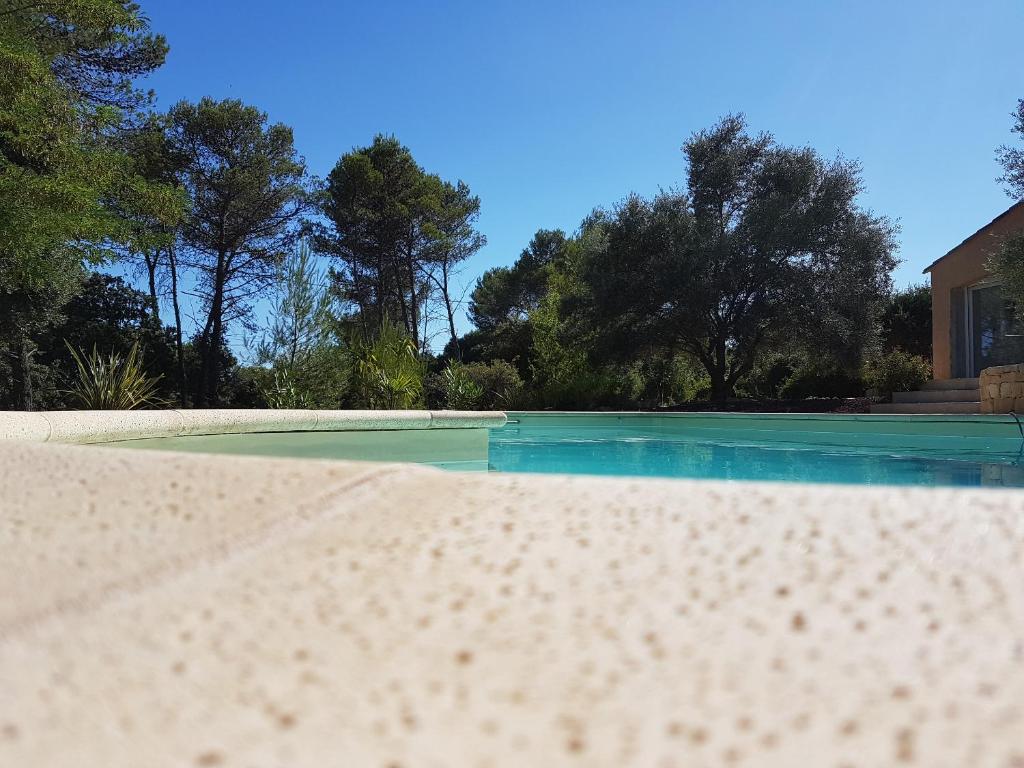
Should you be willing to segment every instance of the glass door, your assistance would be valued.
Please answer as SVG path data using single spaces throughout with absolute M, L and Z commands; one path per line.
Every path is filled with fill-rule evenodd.
M 1024 362 L 1024 324 L 1016 317 L 1012 303 L 1005 299 L 999 285 L 988 284 L 971 287 L 967 293 L 968 351 L 968 366 L 971 376 L 977 376 L 983 368 Z

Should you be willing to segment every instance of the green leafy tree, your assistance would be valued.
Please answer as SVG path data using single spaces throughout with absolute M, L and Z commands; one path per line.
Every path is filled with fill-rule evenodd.
M 855 202 L 862 187 L 857 164 L 839 159 L 826 163 L 812 149 L 781 147 L 768 135 L 749 136 L 742 116 L 732 116 L 688 139 L 684 148 L 688 163 L 687 194 L 664 193 L 649 201 L 633 195 L 612 212 L 598 212 L 584 225 L 589 230 L 579 271 L 582 292 L 568 301 L 584 327 L 601 332 L 600 351 L 622 358 L 648 347 L 687 353 L 706 368 L 714 400 L 729 397 L 765 348 L 785 346 L 856 361 L 874 331 L 875 316 L 888 290 L 893 259 L 895 225 L 860 209 Z
M 181 229 L 180 240 L 190 265 L 200 276 L 198 289 L 207 310 L 198 341 L 200 368 L 195 402 L 199 407 L 220 404 L 221 353 L 228 324 L 247 319 L 252 301 L 269 287 L 278 273 L 278 264 L 295 245 L 301 221 L 309 202 L 309 182 L 304 161 L 295 151 L 292 130 L 283 124 L 268 124 L 266 114 L 237 100 L 216 101 L 206 98 L 196 104 L 181 101 L 168 114 L 168 143 L 179 171 L 176 178 L 189 195 L 190 209 Z
M 1003 175 L 997 180 L 1005 185 L 1005 189 L 1008 195 L 1016 200 L 1024 200 L 1024 149 L 1015 146 L 1003 145 L 996 150 L 997 159 L 1003 168 Z M 1024 99 L 1020 99 L 1012 116 L 1013 120 L 1012 132 L 1024 138 Z
M 488 270 L 478 281 L 470 299 L 469 316 L 476 328 L 491 332 L 503 324 L 528 320 L 529 313 L 538 307 L 546 292 L 548 279 L 554 268 L 565 256 L 568 240 L 561 230 L 543 230 L 538 230 L 527 247 L 521 253 L 512 267 L 499 267 Z
M 477 231 L 475 227 L 480 211 L 480 198 L 472 195 L 467 185 L 461 181 L 454 185 L 438 180 L 440 184 L 436 197 L 437 203 L 428 219 L 427 232 L 431 240 L 427 258 L 421 266 L 421 270 L 436 287 L 445 313 L 451 343 L 454 347 L 457 359 L 461 358 L 455 319 L 455 299 L 453 292 L 452 280 L 460 264 L 478 251 L 486 244 L 486 237 Z
M 1002 280 L 1004 293 L 1013 302 L 1019 313 L 1024 304 L 1024 232 L 1013 233 L 1004 239 L 996 253 L 990 258 L 986 266 L 989 271 Z M 1003 168 L 1003 175 L 997 180 L 1004 184 L 1007 194 L 1016 200 L 1024 200 L 1024 149 L 1005 145 L 997 149 L 997 158 Z M 1014 121 L 1012 132 L 1024 137 L 1024 99 L 1020 99 L 1013 117 Z
M 325 271 L 317 265 L 305 243 L 288 255 L 281 266 L 269 315 L 269 326 L 257 350 L 257 362 L 270 367 L 272 374 L 272 386 L 268 387 L 268 403 L 275 407 L 338 407 L 345 394 L 348 362 L 346 354 L 337 339 L 337 325 L 334 309 L 335 300 Z
M 180 405 L 188 407 L 188 384 L 186 380 L 184 346 L 184 335 L 179 295 L 179 269 L 177 245 L 178 234 L 184 212 L 186 196 L 179 183 L 179 175 L 182 171 L 183 155 L 174 152 L 168 140 L 168 119 L 166 115 L 150 115 L 142 125 L 120 137 L 118 144 L 132 158 L 138 173 L 149 182 L 174 189 L 181 199 L 181 210 L 172 212 L 139 210 L 126 212 L 134 232 L 130 247 L 123 249 L 122 258 L 140 266 L 145 275 L 153 322 L 156 327 L 160 327 L 160 300 L 163 295 L 170 299 L 173 314 L 177 385 Z
M 420 352 L 429 346 L 431 325 L 438 303 L 454 343 L 456 299 L 453 295 L 452 279 L 459 265 L 484 245 L 486 239 L 475 229 L 481 203 L 464 182 L 449 183 L 419 167 L 409 150 L 394 137 L 378 135 L 370 146 L 356 149 L 342 156 L 329 175 L 320 207 L 327 223 L 314 228 L 314 248 L 335 260 L 336 289 L 367 341 L 386 318 L 395 318 Z
M 114 254 L 114 246 L 131 242 L 135 234 L 130 217 L 140 212 L 173 218 L 180 209 L 180 201 L 171 188 L 150 182 L 138 173 L 131 158 L 118 147 L 117 139 L 151 97 L 135 88 L 132 80 L 159 67 L 168 49 L 162 37 L 151 34 L 137 4 L 112 0 L 56 0 L 47 3 L 0 0 L 0 327 L 3 333 L 0 354 L 9 372 L 13 405 L 27 410 L 33 407 L 34 356 L 39 348 L 34 336 L 55 320 L 83 276 L 82 261 L 98 263 Z
M 901 290 L 894 291 L 885 301 L 880 319 L 883 349 L 888 350 L 899 349 L 930 360 L 932 352 L 932 303 L 931 290 L 928 285 L 914 285 Z
M 396 138 L 377 135 L 371 146 L 357 149 L 342 156 L 328 177 L 321 208 L 330 225 L 317 229 L 315 240 L 317 249 L 334 258 L 339 265 L 336 275 L 340 297 L 355 308 L 365 340 L 389 317 L 397 318 L 416 348 L 420 349 L 422 304 L 427 290 L 419 267 L 431 242 L 424 228 L 437 189 L 409 152 Z
M 539 229 L 511 267 L 498 267 L 487 270 L 478 280 L 470 297 L 468 316 L 477 329 L 463 336 L 458 346 L 451 345 L 443 352 L 447 358 L 460 357 L 467 362 L 482 362 L 501 359 L 512 362 L 523 377 L 530 378 L 530 351 L 533 345 L 533 328 L 530 321 L 531 313 L 538 309 L 547 292 L 548 281 L 566 261 L 572 243 L 561 230 L 543 230 Z

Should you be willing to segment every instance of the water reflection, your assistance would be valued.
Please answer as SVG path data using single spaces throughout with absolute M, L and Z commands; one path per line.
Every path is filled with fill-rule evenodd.
M 496 431 L 491 435 L 489 460 L 492 470 L 504 472 L 531 472 L 660 477 L 904 485 L 1024 487 L 1024 465 L 1019 454 L 966 449 L 955 441 L 942 448 L 910 448 L 821 445 L 775 441 L 767 443 L 704 437 L 637 436 L 636 431 L 605 429 L 578 436 L 567 435 L 563 429 L 528 428 Z

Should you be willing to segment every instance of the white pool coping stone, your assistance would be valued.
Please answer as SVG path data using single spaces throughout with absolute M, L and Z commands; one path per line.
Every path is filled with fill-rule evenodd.
M 54 768 L 71 765 L 110 768 L 379 766 L 665 768 L 697 766 L 894 765 L 1017 768 L 1024 753 L 1024 491 L 445 473 L 409 465 L 188 454 L 8 440 L 0 445 L 0 765 Z
M 505 414 L 500 412 L 437 411 L 419 410 L 350 410 L 167 409 L 148 411 L 84 411 L 0 412 L 0 440 L 8 439 L 71 443 L 99 443 L 134 439 L 199 435 L 295 431 L 348 431 L 430 429 L 475 429 L 499 427 L 506 423 Z

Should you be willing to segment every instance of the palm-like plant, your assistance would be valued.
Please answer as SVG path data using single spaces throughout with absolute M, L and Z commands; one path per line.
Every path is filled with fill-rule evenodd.
M 159 407 L 165 402 L 156 395 L 160 378 L 147 375 L 141 363 L 138 346 L 136 342 L 125 357 L 113 351 L 107 356 L 100 355 L 95 346 L 89 354 L 67 345 L 77 367 L 78 380 L 72 388 L 66 392 L 79 408 L 91 410 L 128 410 L 146 407 Z
M 374 409 L 396 409 L 412 408 L 422 405 L 425 368 L 411 339 L 395 326 L 385 321 L 376 338 L 369 342 L 353 337 L 351 342 L 355 390 L 361 398 L 365 406 Z

